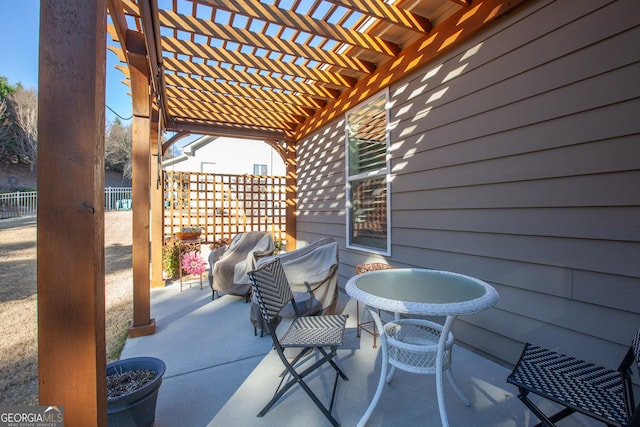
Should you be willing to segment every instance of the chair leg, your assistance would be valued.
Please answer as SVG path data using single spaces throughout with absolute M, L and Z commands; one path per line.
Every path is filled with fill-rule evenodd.
M 565 408 L 552 416 L 548 417 L 528 398 L 528 391 L 520 388 L 520 392 L 517 397 L 528 407 L 541 422 L 535 425 L 534 427 L 556 427 L 555 421 L 556 422 L 572 414 L 577 411 L 570 408 Z
M 356 326 L 357 324 L 356 335 L 359 339 L 361 335 L 360 333 L 360 329 L 359 312 L 359 302 L 360 301 L 356 300 Z
M 283 385 L 284 377 L 282 379 L 272 398 L 258 414 L 258 418 L 264 416 L 279 399 L 295 384 L 299 384 L 302 388 L 326 417 L 334 426 L 340 425 L 331 414 L 334 399 L 337 386 L 338 377 L 340 376 L 347 380 L 345 375 L 332 359 L 337 355 L 334 347 L 328 352 L 322 348 L 318 348 L 323 355 L 323 357 L 301 372 L 297 372 L 294 367 L 295 363 L 306 353 L 308 349 L 304 349 L 294 358 L 294 362 L 290 364 L 281 348 L 275 348 L 279 356 L 292 378 Z M 334 388 L 329 409 L 322 403 L 305 382 L 304 378 L 311 373 L 315 371 L 326 362 L 330 363 L 336 371 L 336 378 L 334 382 Z
M 342 370 L 335 362 L 333 359 L 336 353 L 335 354 L 335 349 L 332 349 L 332 355 L 328 354 L 324 348 L 318 348 L 319 351 L 326 357 L 331 357 L 327 360 L 336 371 L 343 379 L 343 380 L 348 381 L 348 377 L 346 375 Z
M 335 354 L 327 353 L 325 349 L 319 346 L 317 349 L 323 355 L 323 359 L 327 359 L 328 363 L 332 366 L 337 373 L 343 380 L 348 381 L 349 379 L 341 368 L 335 363 L 334 358 Z M 290 363 L 292 367 L 296 368 L 295 367 L 302 358 L 304 356 L 311 350 L 314 348 L 309 347 L 304 349 L 294 357 Z M 284 369 L 280 376 L 283 377 L 287 374 L 288 370 Z M 335 349 L 331 352 L 335 353 Z
M 300 385 L 307 394 L 314 402 L 318 408 L 322 411 L 326 418 L 330 421 L 333 426 L 340 426 L 336 419 L 332 416 L 331 411 L 333 404 L 337 385 L 338 379 L 338 375 L 337 373 L 334 382 L 334 387 L 331 400 L 330 407 L 329 409 L 326 408 L 304 381 L 300 380 L 299 383 Z

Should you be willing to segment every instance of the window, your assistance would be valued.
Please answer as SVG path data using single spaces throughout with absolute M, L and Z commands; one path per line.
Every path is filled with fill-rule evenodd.
M 350 111 L 346 114 L 347 163 L 346 182 L 347 202 L 347 247 L 369 251 L 386 255 L 390 255 L 389 187 L 388 118 L 386 107 L 387 101 L 387 92 L 374 97 Z
M 253 167 L 253 175 L 266 176 L 267 174 L 267 165 L 265 164 L 254 164 Z

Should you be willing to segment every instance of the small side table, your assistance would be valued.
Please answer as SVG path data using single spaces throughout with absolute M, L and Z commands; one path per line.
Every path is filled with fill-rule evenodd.
M 195 251 L 201 254 L 201 238 L 193 239 L 186 240 L 178 239 L 179 251 L 178 249 L 179 257 L 179 266 L 180 288 L 182 292 L 183 286 L 182 259 L 183 253 L 186 253 Z M 202 281 L 202 273 L 200 276 L 200 285 L 201 289 L 203 288 Z

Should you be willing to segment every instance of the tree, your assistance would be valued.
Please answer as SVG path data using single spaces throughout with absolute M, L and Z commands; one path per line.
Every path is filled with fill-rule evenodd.
M 33 89 L 25 89 L 20 82 L 12 86 L 5 76 L 0 75 L 0 162 L 22 163 L 33 164 L 37 161 L 37 92 Z M 131 166 L 132 130 L 130 125 L 124 125 L 117 117 L 114 122 L 106 124 L 105 135 L 105 169 L 121 172 L 125 178 L 131 178 Z
M 22 88 L 21 82 L 15 85 L 9 84 L 8 79 L 4 76 L 0 75 L 0 102 L 9 95 L 14 95 L 18 88 Z
M 6 77 L 0 75 L 0 160 L 15 163 L 35 163 L 37 156 L 37 92 L 33 89 L 24 89 L 22 84 L 10 85 Z
M 11 130 L 11 120 L 10 113 L 7 106 L 8 102 L 6 98 L 16 92 L 17 87 L 9 84 L 8 79 L 4 76 L 0 75 L 0 159 L 2 159 L 5 145 L 10 140 Z
M 125 178 L 131 178 L 132 174 L 131 152 L 132 148 L 132 130 L 130 125 L 124 125 L 117 117 L 112 123 L 107 123 L 105 143 L 105 165 L 106 169 L 122 172 Z
M 13 124 L 14 130 L 14 143 L 13 150 L 19 161 L 26 163 L 35 163 L 37 158 L 37 143 L 38 139 L 37 134 L 38 119 L 37 102 L 37 92 L 33 89 L 24 89 L 20 88 L 11 96 L 14 122 Z

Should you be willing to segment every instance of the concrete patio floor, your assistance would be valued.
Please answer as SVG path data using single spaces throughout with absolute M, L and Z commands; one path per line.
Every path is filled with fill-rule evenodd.
M 164 360 L 167 368 L 159 393 L 156 411 L 156 427 L 221 426 L 330 426 L 327 420 L 301 388 L 295 387 L 262 418 L 255 417 L 273 394 L 283 367 L 272 347 L 270 338 L 255 336 L 249 318 L 249 304 L 244 303 L 244 298 L 227 295 L 213 301 L 205 280 L 204 290 L 194 281 L 180 292 L 179 283 L 151 290 L 152 316 L 156 320 L 157 332 L 150 336 L 128 339 L 121 357 L 152 356 Z M 453 371 L 461 390 L 471 399 L 471 407 L 464 406 L 445 379 L 444 384 L 446 404 L 450 426 L 531 426 L 537 421 L 515 395 L 515 388 L 505 382 L 509 369 L 456 345 L 453 352 Z M 344 347 L 338 351 L 339 363 L 350 380 L 339 382 L 333 416 L 344 426 L 355 426 L 368 406 L 378 383 L 381 355 L 379 348 L 372 349 L 372 336 L 365 334 L 356 338 L 355 302 L 341 290 L 337 310 L 349 314 Z M 433 375 L 419 375 L 398 371 L 390 384 L 385 385 L 380 401 L 366 426 L 441 426 L 436 398 L 435 379 Z M 323 402 L 328 402 L 334 377 L 332 371 L 324 370 L 307 381 Z M 582 427 L 600 425 L 585 417 L 574 416 L 560 422 L 562 427 Z

